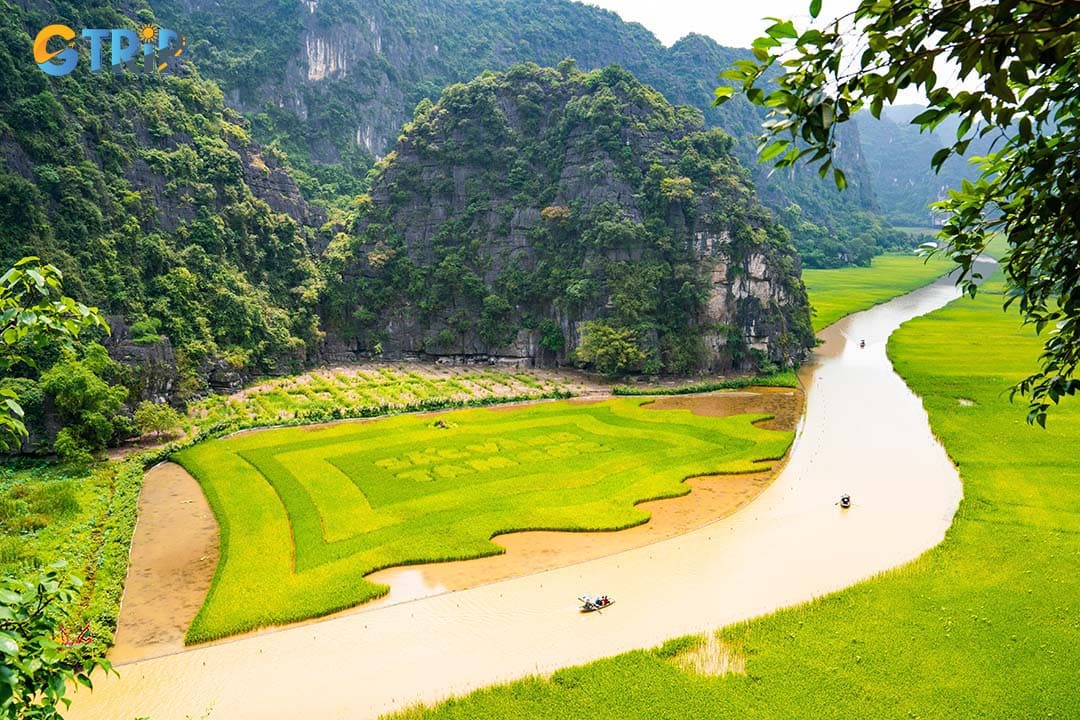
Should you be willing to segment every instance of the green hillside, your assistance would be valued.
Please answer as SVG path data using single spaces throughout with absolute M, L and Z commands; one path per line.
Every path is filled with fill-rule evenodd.
M 391 149 L 401 127 L 422 99 L 436 100 L 445 86 L 467 81 L 487 70 L 500 71 L 523 61 L 551 67 L 570 57 L 585 71 L 618 64 L 677 104 L 690 104 L 701 110 L 709 126 L 720 127 L 737 139 L 736 154 L 753 173 L 768 206 L 781 213 L 796 205 L 799 215 L 789 226 L 801 225 L 794 241 L 813 266 L 864 264 L 880 249 L 910 243 L 880 220 L 856 127 L 841 128 L 841 163 L 848 171 L 850 189 L 842 194 L 807 170 L 771 175 L 756 167 L 753 136 L 757 135 L 762 114 L 742 98 L 715 109 L 711 104 L 718 73 L 749 51 L 723 47 L 703 35 L 690 34 L 668 49 L 639 24 L 625 22 L 612 12 L 568 0 L 537 3 L 524 0 L 468 0 L 450 3 L 433 0 L 321 0 L 311 3 L 261 3 L 255 13 L 251 3 L 239 0 L 154 0 L 153 8 L 168 24 L 190 28 L 203 73 L 219 82 L 229 100 L 252 120 L 256 140 L 281 147 L 300 171 L 300 183 L 308 198 L 332 207 L 365 190 L 364 170 Z
M 336 238 L 327 251 L 326 329 L 369 353 L 515 357 L 578 363 L 606 373 L 761 370 L 766 362 L 786 366 L 802 358 L 812 342 L 798 262 L 787 233 L 758 201 L 733 151 L 733 139 L 718 130 L 705 130 L 695 108 L 674 106 L 618 66 L 584 74 L 567 62 L 555 70 L 525 64 L 448 88 L 437 103 L 421 102 L 393 152 L 380 165 L 370 195 L 360 196 L 353 235 Z

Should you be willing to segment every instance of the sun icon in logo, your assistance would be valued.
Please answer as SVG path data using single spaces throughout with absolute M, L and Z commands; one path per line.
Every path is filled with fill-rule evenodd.
M 158 29 L 155 25 L 149 24 L 142 24 L 138 30 L 138 36 L 140 41 L 144 44 L 152 44 L 157 42 L 158 38 Z

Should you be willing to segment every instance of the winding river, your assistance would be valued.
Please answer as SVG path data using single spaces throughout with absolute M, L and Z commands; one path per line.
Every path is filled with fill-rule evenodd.
M 431 702 L 484 686 L 661 643 L 666 639 L 717 627 L 810 600 L 911 560 L 941 541 L 962 496 L 958 473 L 931 432 L 921 403 L 894 372 L 886 356 L 886 339 L 902 322 L 937 309 L 959 295 L 951 280 L 942 281 L 848 318 L 825 330 L 814 361 L 801 374 L 808 389 L 806 414 L 785 470 L 756 500 L 733 515 L 685 535 L 572 566 L 242 638 L 122 666 L 121 677 L 97 678 L 95 692 L 79 691 L 68 717 L 106 719 L 148 716 L 158 720 L 209 718 L 369 718 L 419 702 Z M 576 596 L 596 591 L 614 596 L 619 604 L 605 613 L 578 614 Z M 853 508 L 843 511 L 835 503 L 842 493 L 851 493 Z

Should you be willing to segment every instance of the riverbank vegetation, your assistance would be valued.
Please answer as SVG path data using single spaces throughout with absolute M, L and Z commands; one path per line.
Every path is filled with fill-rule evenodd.
M 704 381 L 668 387 L 618 385 L 612 388 L 612 394 L 618 396 L 663 396 L 697 394 L 726 390 L 743 389 L 756 386 L 761 387 L 798 387 L 798 379 L 795 371 L 786 371 L 767 375 Z
M 614 530 L 645 523 L 649 515 L 635 504 L 690 492 L 683 480 L 692 476 L 760 471 L 768 466 L 759 462 L 784 456 L 794 433 L 762 429 L 754 424 L 769 416 L 701 417 L 688 412 L 647 410 L 640 399 L 616 399 L 592 404 L 557 402 L 500 410 L 471 409 L 436 415 L 405 415 L 373 422 L 271 430 L 206 442 L 178 453 L 174 458 L 199 480 L 221 525 L 221 559 L 210 591 L 186 638 L 193 643 L 263 626 L 287 623 L 347 608 L 385 594 L 386 586 L 365 581 L 362 576 L 384 567 L 486 556 L 503 552 L 490 538 L 497 534 L 525 530 Z
M 928 316 L 906 323 L 893 337 L 888 350 L 900 374 L 923 399 L 933 428 L 959 467 L 966 496 L 944 543 L 906 566 L 808 605 L 721 630 L 721 645 L 737 650 L 745 672 L 712 677 L 682 670 L 674 660 L 702 645 L 702 638 L 683 638 L 654 650 L 636 652 L 483 691 L 432 709 L 416 708 L 395 718 L 618 718 L 817 717 L 825 697 L 832 717 L 878 717 L 887 706 L 889 716 L 949 718 L 1070 717 L 1076 713 L 1075 668 L 1080 666 L 1080 630 L 1075 611 L 1080 581 L 1074 569 L 1080 556 L 1080 479 L 1075 448 L 1080 447 L 1080 408 L 1063 404 L 1046 431 L 1025 425 L 1022 408 L 1008 402 L 1007 387 L 1023 375 L 1040 348 L 1038 339 L 1001 310 L 1001 284 L 995 284 Z

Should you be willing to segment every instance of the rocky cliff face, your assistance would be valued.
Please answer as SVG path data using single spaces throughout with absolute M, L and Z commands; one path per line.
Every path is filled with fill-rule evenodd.
M 785 365 L 802 358 L 812 342 L 806 298 L 795 255 L 785 232 L 756 200 L 748 176 L 731 153 L 732 140 L 720 132 L 703 130 L 699 112 L 674 106 L 616 66 L 585 75 L 566 65 L 559 71 L 524 65 L 448 89 L 437 105 L 422 105 L 380 170 L 369 197 L 362 198 L 354 235 L 331 244 L 327 321 L 333 332 L 332 351 L 443 358 L 557 362 L 581 356 L 582 337 L 598 327 L 625 331 L 640 354 L 637 370 L 677 371 L 746 369 L 767 359 Z
M 168 402 L 174 398 L 179 380 L 175 351 L 170 340 L 164 336 L 159 336 L 157 343 L 142 339 L 136 343 L 130 327 L 120 315 L 107 318 L 111 334 L 102 341 L 112 359 L 128 367 L 133 376 L 129 386 L 128 404 L 133 408 L 139 401 Z

